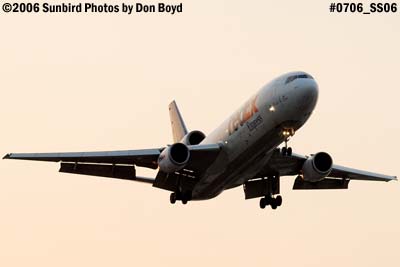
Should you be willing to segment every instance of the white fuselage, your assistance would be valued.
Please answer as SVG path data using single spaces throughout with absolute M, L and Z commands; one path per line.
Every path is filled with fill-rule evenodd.
M 210 166 L 193 189 L 192 200 L 208 199 L 216 196 L 224 190 L 240 185 L 255 176 L 268 161 L 274 149 L 280 145 L 285 139 L 283 131 L 289 131 L 292 135 L 305 123 L 310 116 L 316 104 L 318 96 L 318 85 L 311 76 L 303 72 L 293 72 L 280 76 L 264 86 L 233 114 L 203 140 L 201 144 L 208 144 L 219 143 L 221 147 L 221 152 L 216 161 Z

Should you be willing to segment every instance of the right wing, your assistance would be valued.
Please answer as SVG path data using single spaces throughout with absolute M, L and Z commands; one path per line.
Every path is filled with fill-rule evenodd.
M 124 164 L 133 165 L 155 169 L 158 167 L 157 160 L 163 148 L 158 149 L 129 150 L 119 151 L 112 151 L 90 152 L 75 152 L 53 153 L 11 153 L 6 155 L 3 159 L 16 159 L 25 160 L 48 161 L 57 162 L 88 163 L 120 164 Z
M 84 152 L 45 153 L 11 153 L 6 155 L 3 159 L 8 159 L 31 160 L 40 161 L 61 162 L 61 166 L 58 172 L 97 176 L 143 182 L 153 184 L 155 179 L 154 178 L 142 177 L 136 176 L 135 166 L 145 167 L 155 169 L 158 167 L 157 160 L 163 148 L 159 149 L 152 149 L 134 150 L 116 151 Z

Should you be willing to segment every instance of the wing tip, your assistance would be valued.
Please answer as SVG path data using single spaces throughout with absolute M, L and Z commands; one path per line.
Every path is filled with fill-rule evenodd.
M 11 153 L 7 154 L 1 159 L 10 159 L 11 158 L 11 154 L 9 154 Z

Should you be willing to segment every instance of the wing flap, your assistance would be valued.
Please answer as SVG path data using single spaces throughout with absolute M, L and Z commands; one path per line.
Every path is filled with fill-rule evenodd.
M 122 165 L 98 164 L 85 164 L 65 163 L 61 163 L 61 166 L 59 172 L 86 175 L 105 177 L 112 178 L 144 182 L 153 184 L 154 180 L 153 178 L 139 177 L 136 176 L 136 172 L 134 166 Z
M 335 179 L 327 178 L 322 180 L 318 182 L 310 182 L 306 181 L 301 178 L 296 178 L 293 186 L 293 190 L 311 190 L 332 189 L 348 189 L 348 185 L 350 181 L 351 180 L 345 179 Z

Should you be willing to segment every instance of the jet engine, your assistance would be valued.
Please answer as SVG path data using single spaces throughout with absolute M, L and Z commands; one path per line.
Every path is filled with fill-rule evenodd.
M 185 167 L 189 160 L 190 154 L 190 152 L 188 148 L 185 144 L 181 143 L 176 143 L 172 145 L 165 148 L 160 155 L 158 159 L 158 163 L 160 170 L 166 173 L 172 173 L 180 170 Z
M 206 136 L 205 135 L 203 132 L 195 130 L 188 133 L 184 136 L 180 142 L 187 145 L 197 145 L 202 141 L 204 140 Z
M 303 165 L 302 170 L 304 180 L 310 182 L 317 182 L 322 180 L 329 175 L 332 169 L 333 161 L 331 157 L 328 153 L 324 152 L 320 152 L 313 155 L 306 160 Z

